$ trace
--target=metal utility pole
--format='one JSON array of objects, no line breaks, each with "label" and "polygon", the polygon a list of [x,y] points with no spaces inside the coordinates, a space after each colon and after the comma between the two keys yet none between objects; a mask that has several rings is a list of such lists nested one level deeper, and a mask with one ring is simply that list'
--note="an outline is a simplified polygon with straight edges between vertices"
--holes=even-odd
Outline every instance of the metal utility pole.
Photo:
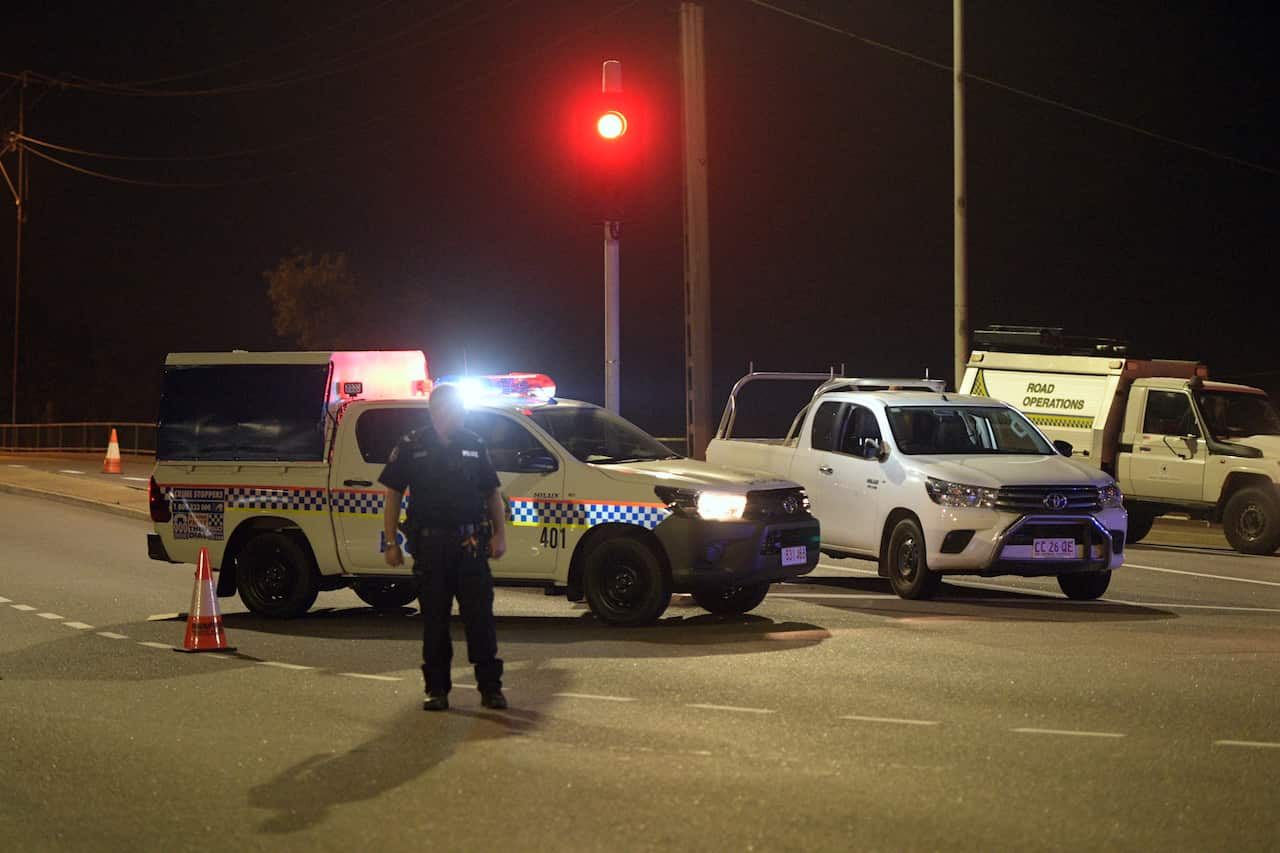
[{"label": "metal utility pole", "polygon": [[711,437],[710,387],[711,381],[710,278],[710,251],[707,176],[708,168],[705,83],[703,7],[695,2],[681,2],[680,14],[682,90],[684,197],[684,249],[686,440],[689,457],[702,459]]},{"label": "metal utility pole", "polygon": [[[17,151],[16,181],[11,180],[8,173],[0,162],[0,171],[14,199],[16,211],[15,268],[15,283],[12,360],[11,371],[11,423],[17,424],[17,398],[22,262],[22,242],[25,213],[24,201],[28,193],[25,146],[22,141],[25,133],[25,92],[27,84],[27,71],[20,75],[18,90],[18,131],[10,136],[9,147]],[[7,152],[7,147],[0,154]]]},{"label": "metal utility pole", "polygon": [[[620,339],[619,316],[620,290],[620,239],[621,221],[605,220],[604,225],[604,290],[605,318],[605,408],[617,415],[620,411]],[[603,62],[602,81],[602,93],[622,92],[622,76],[621,61],[611,60]]]},{"label": "metal utility pole", "polygon": [[954,189],[955,204],[954,213],[954,370],[955,390],[960,387],[968,357],[968,342],[969,328],[967,274],[967,241],[964,110],[963,15],[963,0],[953,0],[953,81]]}]

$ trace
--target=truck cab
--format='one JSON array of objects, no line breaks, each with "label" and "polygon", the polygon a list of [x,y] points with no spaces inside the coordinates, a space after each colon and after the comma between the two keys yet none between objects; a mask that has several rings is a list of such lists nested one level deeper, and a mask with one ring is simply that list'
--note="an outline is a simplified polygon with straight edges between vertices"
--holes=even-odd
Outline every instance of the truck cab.
[{"label": "truck cab", "polygon": [[[152,558],[193,563],[202,547],[219,573],[218,595],[239,594],[252,612],[289,618],[307,611],[320,591],[349,587],[373,607],[402,607],[417,595],[411,569],[385,565],[384,489],[377,481],[391,450],[402,437],[428,422],[429,395],[398,393],[398,387],[421,388],[426,363],[418,352],[417,374],[369,396],[352,353],[320,353],[291,363],[313,369],[280,372],[272,357],[298,354],[173,354],[169,358],[152,492]],[[753,477],[681,457],[631,423],[593,404],[557,398],[550,379],[539,374],[514,374],[459,382],[469,403],[466,427],[482,437],[499,474],[507,518],[507,554],[490,566],[499,585],[531,586],[587,602],[596,616],[609,624],[642,624],[659,618],[674,592],[687,592],[712,613],[742,613],[760,604],[772,582],[807,573],[818,562],[819,527],[802,488],[786,479]],[[267,376],[276,386],[265,398],[247,404],[205,386],[208,378],[236,389]],[[210,412],[216,399],[233,411]],[[412,544],[396,536],[412,557]],[[202,376],[192,369],[218,367]]]}]

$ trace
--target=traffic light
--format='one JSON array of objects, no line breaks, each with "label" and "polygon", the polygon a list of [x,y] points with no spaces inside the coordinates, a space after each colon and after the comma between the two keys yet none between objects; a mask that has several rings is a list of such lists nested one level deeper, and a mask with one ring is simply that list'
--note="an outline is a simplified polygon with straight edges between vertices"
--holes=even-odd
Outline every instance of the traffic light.
[{"label": "traffic light", "polygon": [[620,221],[632,216],[645,178],[645,164],[650,127],[649,114],[642,99],[630,91],[593,91],[576,98],[572,114],[572,146],[579,209],[595,220]]}]

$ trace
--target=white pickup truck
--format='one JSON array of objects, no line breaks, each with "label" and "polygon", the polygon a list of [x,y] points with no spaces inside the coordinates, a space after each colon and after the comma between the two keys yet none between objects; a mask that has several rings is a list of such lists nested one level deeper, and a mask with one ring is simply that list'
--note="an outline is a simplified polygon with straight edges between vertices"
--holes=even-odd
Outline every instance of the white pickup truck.
[{"label": "white pickup truck", "polygon": [[[294,617],[308,610],[320,591],[349,587],[373,607],[396,607],[412,602],[416,592],[409,566],[392,569],[384,563],[383,488],[376,483],[389,453],[401,436],[427,423],[429,402],[425,360],[421,352],[236,353],[171,353],[166,362],[158,428],[157,460],[150,486],[154,532],[148,536],[148,554],[158,560],[192,564],[203,547],[219,575],[218,595],[238,593],[251,611],[267,616]],[[507,511],[507,555],[491,564],[496,584],[536,587],[587,602],[595,616],[610,624],[632,625],[652,622],[665,610],[672,592],[690,592],[700,605],[715,613],[744,613],[761,603],[771,583],[809,572],[819,559],[819,526],[799,485],[778,478],[754,476],[679,457],[630,422],[592,404],[556,399],[549,378],[534,373],[491,377],[491,390],[472,403],[465,426],[483,438],[498,474]]]},{"label": "white pickup truck", "polygon": [[[735,385],[716,436],[706,451],[709,462],[790,478],[804,485],[822,525],[822,550],[834,555],[875,559],[899,596],[918,599],[933,596],[943,574],[1056,576],[1063,593],[1074,599],[1094,599],[1105,593],[1113,570],[1122,564],[1127,520],[1121,493],[1111,475],[1069,457],[1070,447],[1053,444],[1015,408],[993,399],[944,393],[939,380],[853,380],[824,374],[751,373]],[[737,416],[737,394],[746,383],[757,379],[823,381],[782,439],[742,439],[731,436]]]}]

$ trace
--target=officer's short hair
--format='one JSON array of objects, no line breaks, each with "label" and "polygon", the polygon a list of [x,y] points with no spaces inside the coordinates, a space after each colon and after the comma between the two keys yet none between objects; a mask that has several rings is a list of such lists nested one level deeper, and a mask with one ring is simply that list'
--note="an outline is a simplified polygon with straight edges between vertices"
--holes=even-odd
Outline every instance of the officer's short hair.
[{"label": "officer's short hair", "polygon": [[462,396],[461,391],[457,385],[452,383],[444,383],[433,387],[429,400],[431,402],[435,402],[438,400],[441,405],[462,404]]}]

